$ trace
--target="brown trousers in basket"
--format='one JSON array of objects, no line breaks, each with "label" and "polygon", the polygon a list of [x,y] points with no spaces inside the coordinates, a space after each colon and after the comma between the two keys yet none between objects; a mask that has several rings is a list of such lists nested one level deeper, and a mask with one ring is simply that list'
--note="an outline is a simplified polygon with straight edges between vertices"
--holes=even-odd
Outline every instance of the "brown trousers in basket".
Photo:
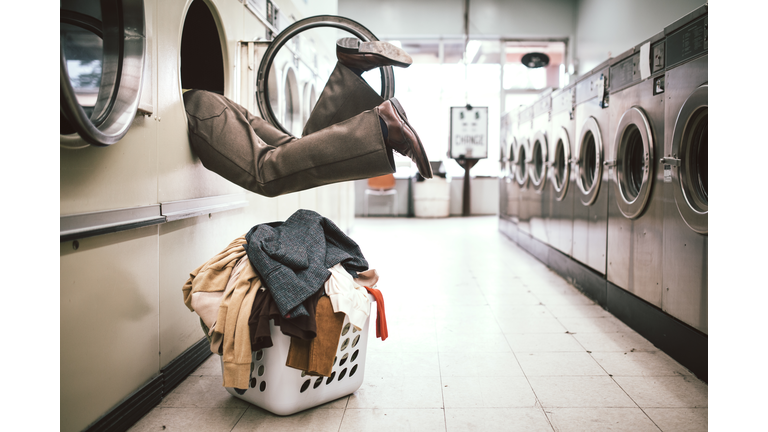
[{"label": "brown trousers in basket", "polygon": [[334,313],[332,304],[329,297],[322,295],[318,301],[316,312],[317,336],[311,340],[304,340],[291,336],[291,343],[287,357],[286,366],[306,371],[307,375],[316,376],[330,376],[339,344],[340,334],[345,317],[343,312]]}]

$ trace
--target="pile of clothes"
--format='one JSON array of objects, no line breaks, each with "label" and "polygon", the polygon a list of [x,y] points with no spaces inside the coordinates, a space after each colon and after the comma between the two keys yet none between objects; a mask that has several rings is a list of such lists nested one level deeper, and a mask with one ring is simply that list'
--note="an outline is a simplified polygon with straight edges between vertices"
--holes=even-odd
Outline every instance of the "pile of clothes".
[{"label": "pile of clothes", "polygon": [[377,310],[376,336],[384,340],[388,337],[382,294],[374,287],[379,279],[375,269],[370,269],[358,245],[338,228],[333,222],[310,210],[299,210],[285,221],[256,225],[246,234],[234,240],[221,252],[193,271],[182,289],[185,305],[200,316],[201,324],[210,342],[212,352],[222,355],[224,386],[245,389],[250,381],[252,352],[273,346],[270,330],[270,319],[291,339],[286,365],[316,376],[330,376],[345,316],[354,327],[361,331],[370,313],[369,292],[376,298]]}]

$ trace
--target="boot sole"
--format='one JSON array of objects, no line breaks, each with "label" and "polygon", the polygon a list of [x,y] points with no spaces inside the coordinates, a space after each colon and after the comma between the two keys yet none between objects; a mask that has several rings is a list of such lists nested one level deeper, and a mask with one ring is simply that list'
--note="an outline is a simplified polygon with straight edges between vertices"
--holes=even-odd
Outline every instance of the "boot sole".
[{"label": "boot sole", "polygon": [[400,104],[394,97],[388,100],[391,102],[397,113],[403,120],[413,133],[418,141],[417,143],[419,152],[421,154],[421,158],[424,162],[427,173],[421,173],[423,177],[428,179],[433,177],[433,175],[428,157],[423,147],[423,145],[417,133],[413,128],[408,121],[407,117],[403,108]]},{"label": "boot sole", "polygon": [[396,66],[405,68],[412,64],[412,58],[401,49],[389,43],[380,41],[364,42],[356,38],[342,38],[337,41],[337,50],[344,53],[351,54],[374,54],[388,59]]}]

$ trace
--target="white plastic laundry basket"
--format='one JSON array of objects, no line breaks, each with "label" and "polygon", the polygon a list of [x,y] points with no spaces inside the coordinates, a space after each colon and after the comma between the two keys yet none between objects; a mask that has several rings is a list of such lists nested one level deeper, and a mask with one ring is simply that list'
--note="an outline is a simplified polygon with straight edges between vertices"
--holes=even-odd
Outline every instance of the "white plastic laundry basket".
[{"label": "white plastic laundry basket", "polygon": [[[358,332],[350,323],[347,316],[344,321],[336,357],[330,377],[305,376],[303,372],[285,365],[290,344],[290,337],[283,334],[280,329],[270,320],[270,330],[273,346],[252,353],[252,368],[249,388],[244,391],[226,387],[227,391],[234,396],[281,416],[288,415],[329,402],[352,393],[360,387],[363,381],[370,319],[370,314],[362,329]],[[375,302],[372,296],[368,294],[371,304],[371,314],[375,313]]]}]

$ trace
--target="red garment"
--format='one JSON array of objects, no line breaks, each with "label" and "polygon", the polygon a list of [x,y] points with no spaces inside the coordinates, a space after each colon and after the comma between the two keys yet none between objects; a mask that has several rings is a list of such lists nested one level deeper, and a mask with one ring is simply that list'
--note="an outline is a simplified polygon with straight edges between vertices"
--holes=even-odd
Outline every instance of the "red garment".
[{"label": "red garment", "polygon": [[387,339],[388,334],[383,296],[380,290],[372,288],[365,286],[366,290],[375,298],[377,306],[376,336],[383,341]]}]

